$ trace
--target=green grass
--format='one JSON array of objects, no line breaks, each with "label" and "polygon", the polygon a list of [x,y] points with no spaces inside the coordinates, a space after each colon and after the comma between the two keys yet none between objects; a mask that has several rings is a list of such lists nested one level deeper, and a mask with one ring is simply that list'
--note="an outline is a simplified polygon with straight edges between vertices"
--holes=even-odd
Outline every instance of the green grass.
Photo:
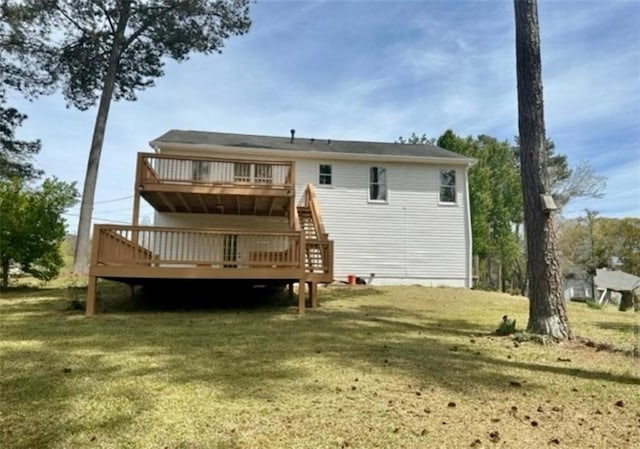
[{"label": "green grass", "polygon": [[[546,346],[491,335],[505,314],[517,320],[519,331],[526,325],[528,305],[524,298],[478,291],[418,287],[321,289],[321,307],[299,318],[293,306],[187,307],[171,311],[135,308],[130,301],[114,301],[123,291],[101,285],[102,308],[111,311],[89,318],[69,308],[72,294],[68,289],[21,289],[5,293],[0,300],[0,448],[24,448],[423,448],[512,447],[628,448],[640,441],[640,360],[632,355],[638,344],[638,314],[607,308],[597,311],[577,302],[567,305],[575,334],[597,344],[574,343]],[[199,300],[221,296],[210,290]]]}]

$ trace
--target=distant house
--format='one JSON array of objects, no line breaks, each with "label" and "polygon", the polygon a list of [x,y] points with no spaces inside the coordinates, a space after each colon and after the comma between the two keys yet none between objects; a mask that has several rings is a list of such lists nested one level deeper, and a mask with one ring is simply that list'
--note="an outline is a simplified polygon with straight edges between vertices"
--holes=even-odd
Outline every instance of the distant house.
[{"label": "distant house", "polygon": [[[635,290],[640,289],[640,277],[621,271],[608,269],[597,269],[594,281],[599,295],[598,302],[602,304],[608,301],[619,304],[623,301],[628,294],[629,298],[627,301],[631,301],[631,293]],[[625,307],[630,307],[630,303]]]},{"label": "distant house", "polygon": [[565,273],[564,284],[564,297],[565,301],[569,301],[573,298],[578,298],[584,301],[584,298],[593,298],[592,289],[592,282],[591,278],[586,271],[580,268],[572,268]]},{"label": "distant house", "polygon": [[[134,214],[131,226],[96,225],[89,288],[98,276],[133,282],[151,278],[223,278],[309,283],[311,293],[317,283],[345,280],[351,275],[369,278],[373,273],[378,284],[413,284],[471,287],[471,237],[467,173],[474,160],[435,146],[300,138],[263,136],[195,131],[172,130],[149,142],[154,153],[139,153],[135,184]],[[155,210],[154,227],[141,227],[138,223],[140,198],[145,199]],[[113,248],[105,250],[108,245],[121,248],[117,258]]]}]

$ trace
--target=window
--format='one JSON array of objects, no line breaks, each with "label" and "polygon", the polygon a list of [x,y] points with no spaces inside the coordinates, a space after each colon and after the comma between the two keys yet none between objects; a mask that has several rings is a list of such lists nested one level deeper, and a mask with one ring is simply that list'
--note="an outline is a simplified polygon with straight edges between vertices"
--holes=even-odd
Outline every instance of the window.
[{"label": "window", "polygon": [[331,185],[332,183],[332,166],[330,165],[320,164],[319,169],[319,184],[322,185]]},{"label": "window", "polygon": [[238,260],[238,235],[224,235],[223,246],[223,261],[226,262],[222,267],[229,268],[236,268],[238,264],[234,263]]},{"label": "window", "polygon": [[369,195],[369,199],[372,201],[387,201],[387,190],[386,169],[381,167],[371,167],[370,170]]},{"label": "window", "polygon": [[456,203],[456,174],[455,170],[449,169],[447,170],[440,170],[440,182],[439,201],[442,203]]},{"label": "window", "polygon": [[209,162],[203,161],[193,161],[192,168],[192,179],[198,181],[208,181],[210,177],[210,173],[211,165]]}]

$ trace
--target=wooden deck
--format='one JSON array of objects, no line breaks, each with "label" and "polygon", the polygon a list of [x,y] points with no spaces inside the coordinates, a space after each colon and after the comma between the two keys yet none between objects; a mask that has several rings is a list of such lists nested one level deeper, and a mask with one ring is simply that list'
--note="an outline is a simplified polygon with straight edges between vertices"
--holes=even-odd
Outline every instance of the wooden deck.
[{"label": "wooden deck", "polygon": [[[217,279],[278,282],[288,284],[292,293],[294,282],[299,284],[298,303],[299,312],[303,314],[305,306],[305,285],[309,286],[310,305],[317,306],[317,284],[333,282],[333,244],[325,230],[313,186],[307,186],[300,205],[295,204],[294,182],[295,166],[293,162],[226,159],[139,153],[134,192],[134,210],[131,225],[94,225],[86,314],[95,314],[97,278],[105,278],[134,284],[155,279]],[[138,222],[141,197],[159,212],[177,212],[199,214],[228,214],[288,217],[288,230],[269,232],[214,228],[176,228],[152,226],[140,226]]]},{"label": "wooden deck", "polygon": [[159,212],[211,213],[224,214],[286,216],[291,212],[289,206],[294,193],[293,177],[294,171],[292,162],[216,159],[191,156],[185,157],[147,153],[139,153],[136,175],[136,185],[142,197]]},{"label": "wooden deck", "polygon": [[[304,231],[276,232],[241,232],[231,229],[194,229],[141,226],[95,225],[91,263],[89,275],[90,281],[86,313],[91,316],[95,311],[95,286],[97,278],[102,278],[128,282],[138,282],[145,279],[219,279],[280,280],[286,283],[310,284],[310,291],[312,306],[318,305],[314,296],[316,284],[333,281],[333,241],[306,240]],[[304,312],[304,300],[299,297],[299,311]]]}]

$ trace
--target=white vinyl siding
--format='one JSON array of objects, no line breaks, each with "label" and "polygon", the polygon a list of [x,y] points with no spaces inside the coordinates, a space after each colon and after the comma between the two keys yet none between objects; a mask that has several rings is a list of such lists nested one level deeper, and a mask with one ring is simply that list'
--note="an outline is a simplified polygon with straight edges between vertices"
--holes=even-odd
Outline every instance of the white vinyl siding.
[{"label": "white vinyl siding", "polygon": [[[383,207],[374,202],[368,202],[370,168],[374,165],[365,162],[333,161],[332,165],[333,189],[315,189],[326,230],[335,243],[334,270],[336,279],[346,279],[347,274],[354,274],[366,278],[372,273],[376,274],[374,283],[418,283],[428,285],[468,286],[469,242],[467,238],[465,207],[439,208],[439,172],[442,167],[423,164],[385,164],[388,193],[392,200]],[[316,182],[318,162],[303,160],[296,163],[296,193],[299,199],[307,184]],[[460,168],[457,172],[456,195],[458,204],[464,204],[464,171]]]},{"label": "white vinyl siding", "polygon": [[[236,262],[240,267],[247,260],[251,251],[282,251],[287,249],[286,237],[265,239],[257,237],[247,237],[221,234],[189,240],[192,247],[184,247],[184,243],[180,240],[166,242],[160,241],[154,242],[155,252],[162,248],[166,254],[160,254],[164,258],[171,258],[172,253],[188,254],[195,260],[208,260],[215,259]],[[169,213],[155,213],[155,224],[162,227],[195,229],[199,228],[230,229],[240,232],[268,232],[289,231],[287,217],[242,216],[236,215],[210,214]]]}]

